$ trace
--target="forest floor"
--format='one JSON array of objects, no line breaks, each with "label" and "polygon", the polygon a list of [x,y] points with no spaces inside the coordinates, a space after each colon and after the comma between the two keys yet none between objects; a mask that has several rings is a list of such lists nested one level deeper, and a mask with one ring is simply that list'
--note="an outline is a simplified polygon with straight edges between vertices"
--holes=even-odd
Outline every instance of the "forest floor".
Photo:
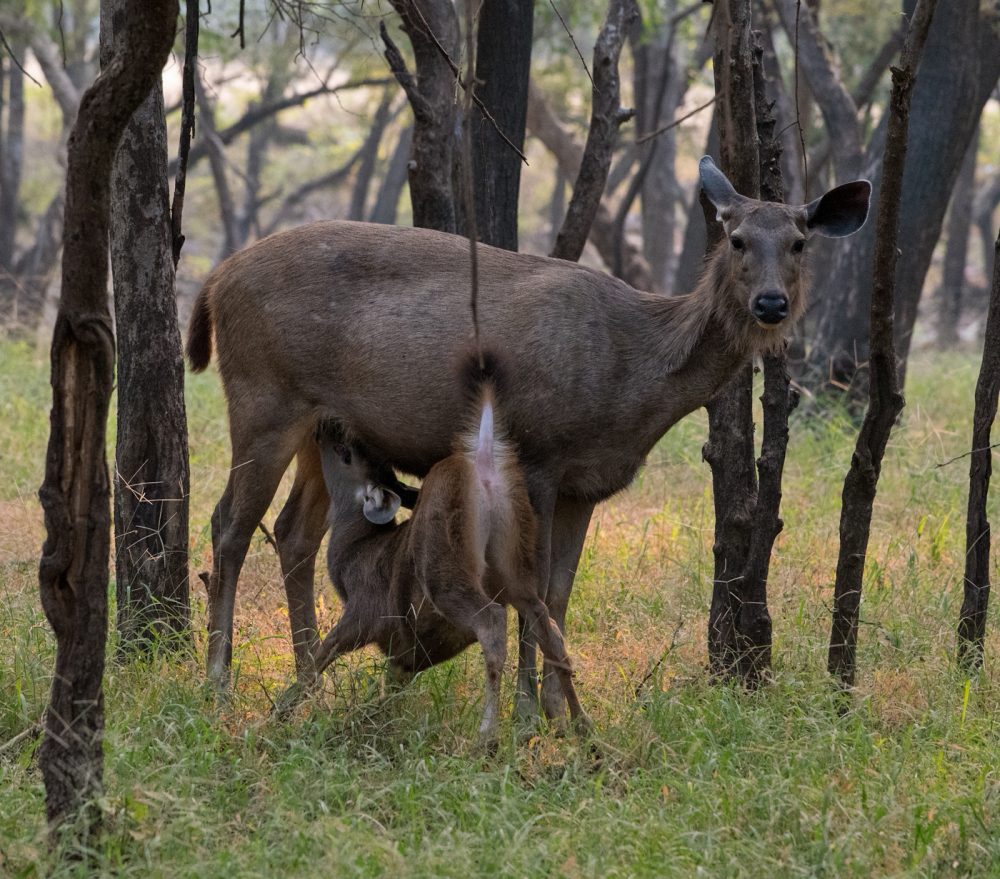
[{"label": "forest floor", "polygon": [[[794,418],[784,492],[785,531],[778,539],[769,590],[774,627],[775,681],[755,694],[711,683],[707,675],[705,634],[712,569],[711,478],[699,456],[706,429],[701,413],[681,423],[659,444],[633,488],[600,507],[585,548],[569,616],[568,644],[577,664],[579,691],[596,723],[590,742],[544,729],[525,743],[507,720],[498,755],[486,758],[475,746],[483,676],[479,648],[420,676],[401,693],[382,696],[380,658],[368,650],[339,665],[322,692],[286,724],[269,721],[270,700],[290,678],[292,663],[277,557],[259,534],[251,548],[239,591],[233,704],[217,710],[203,690],[204,592],[193,577],[197,657],[109,665],[106,678],[106,826],[89,867],[54,867],[46,842],[42,783],[35,758],[37,734],[0,751],[0,875],[102,875],[154,877],[279,876],[575,877],[1000,876],[1000,689],[995,670],[998,636],[987,639],[987,670],[969,680],[953,664],[963,568],[967,458],[937,466],[968,449],[977,357],[924,354],[912,362],[906,410],[886,455],[865,579],[857,691],[844,703],[825,672],[841,487],[855,437],[846,417]],[[36,493],[42,477],[49,399],[46,353],[3,342],[0,355],[0,745],[38,722],[47,694],[54,644],[38,604],[36,566],[44,528]],[[209,515],[226,479],[228,456],[225,411],[215,371],[188,379],[192,475],[192,571],[210,566]],[[337,618],[337,599],[325,576],[318,586],[322,625]]]}]

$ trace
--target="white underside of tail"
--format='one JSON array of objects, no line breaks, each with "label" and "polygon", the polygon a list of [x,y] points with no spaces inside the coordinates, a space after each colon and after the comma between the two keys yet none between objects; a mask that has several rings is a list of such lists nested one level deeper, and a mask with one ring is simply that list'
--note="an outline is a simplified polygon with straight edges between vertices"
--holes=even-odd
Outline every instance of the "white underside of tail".
[{"label": "white underside of tail", "polygon": [[511,455],[510,449],[503,437],[498,435],[492,396],[486,395],[483,400],[478,431],[468,430],[466,446],[472,468],[473,478],[469,490],[475,511],[477,554],[484,561],[488,545],[501,534],[505,533],[510,522],[511,511],[506,482],[506,467]]}]

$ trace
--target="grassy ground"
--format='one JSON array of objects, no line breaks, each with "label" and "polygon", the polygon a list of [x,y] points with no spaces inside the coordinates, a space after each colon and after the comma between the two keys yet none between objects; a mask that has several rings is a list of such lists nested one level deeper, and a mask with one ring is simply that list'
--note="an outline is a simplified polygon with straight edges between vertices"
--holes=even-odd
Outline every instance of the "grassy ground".
[{"label": "grassy ground", "polygon": [[[1000,692],[991,669],[969,681],[951,663],[961,587],[967,461],[935,466],[967,448],[976,363],[972,357],[924,357],[912,366],[906,414],[886,459],[866,577],[858,689],[845,710],[823,671],[842,479],[854,439],[846,421],[794,422],[785,489],[785,532],[778,541],[770,591],[775,627],[775,683],[754,696],[708,682],[704,669],[712,526],[708,470],[699,460],[705,422],[697,416],[678,426],[659,446],[633,489],[601,507],[588,540],[570,612],[569,644],[579,669],[580,692],[595,719],[600,758],[583,742],[546,733],[520,745],[509,727],[498,756],[487,760],[474,749],[482,675],[478,649],[421,676],[403,693],[381,697],[379,658],[369,652],[338,668],[324,693],[285,726],[268,721],[269,699],[289,676],[291,660],[276,557],[263,540],[255,541],[240,585],[235,702],[216,711],[202,693],[200,659],[109,667],[106,682],[106,832],[94,855],[103,875],[165,876],[720,876],[1000,876]],[[48,400],[45,356],[7,343],[0,356],[0,744],[38,721],[46,695],[54,646],[37,603],[35,569],[43,528],[35,493],[41,478]],[[35,738],[0,752],[0,875],[51,874]],[[192,568],[200,571],[209,564],[208,519],[228,466],[224,411],[214,374],[189,381],[192,462]],[[336,595],[324,579],[320,608],[325,625],[337,616]],[[196,593],[196,631],[204,628],[203,592]]]}]

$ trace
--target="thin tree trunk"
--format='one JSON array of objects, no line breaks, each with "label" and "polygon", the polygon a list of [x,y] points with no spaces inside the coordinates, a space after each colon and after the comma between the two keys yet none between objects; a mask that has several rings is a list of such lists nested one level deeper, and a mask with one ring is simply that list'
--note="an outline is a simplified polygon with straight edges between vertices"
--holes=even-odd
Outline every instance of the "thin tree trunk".
[{"label": "thin tree trunk", "polygon": [[[702,455],[711,468],[716,518],[714,551],[715,567],[708,636],[710,668],[715,675],[728,677],[738,668],[739,650],[736,634],[736,617],[743,599],[742,578],[749,554],[752,520],[757,497],[757,482],[754,464],[754,428],[752,412],[752,368],[749,361],[706,407],[709,415],[709,436]],[[716,46],[714,60],[720,142],[720,166],[738,192],[749,197],[760,197],[760,164],[754,104],[750,22],[751,0],[726,0],[715,5],[714,21]]]},{"label": "thin tree trunk", "polygon": [[[710,253],[706,216],[714,220],[714,211],[706,215],[701,208],[700,193],[700,186],[696,184],[687,215],[687,221],[672,292],[682,294],[694,291],[704,268],[707,254]],[[707,139],[703,154],[713,156],[720,154],[717,114],[718,108],[714,106]]]},{"label": "thin tree trunk", "polygon": [[[1000,74],[1000,40],[978,0],[952,0],[945,14],[935,16],[913,96],[913,124],[902,192],[899,244],[905,255],[897,265],[895,326],[897,351],[904,369],[920,296],[955,180],[983,107]],[[871,298],[875,242],[873,229],[865,229],[838,248],[829,270],[816,275],[814,298],[820,307],[820,316],[809,361],[810,373],[829,389],[850,388],[853,395],[864,394],[865,372],[861,367],[869,362],[868,321]],[[865,166],[877,191],[881,174],[872,146],[880,143],[884,125],[871,137]]]},{"label": "thin tree trunk", "polygon": [[996,417],[1000,390],[1000,234],[994,246],[994,267],[982,361],[976,389],[970,464],[969,489],[966,531],[966,554],[964,577],[964,596],[958,627],[958,661],[963,668],[973,670],[982,666],[990,585],[990,555],[991,529],[987,514],[987,503],[992,466],[991,430]]},{"label": "thin tree trunk", "polygon": [[477,228],[479,241],[513,251],[518,250],[518,200],[522,159],[501,137],[501,132],[523,152],[525,132],[533,26],[534,0],[486,0],[479,7],[476,48],[476,94],[494,119],[493,123],[477,108],[473,113],[473,179]]},{"label": "thin tree trunk", "polygon": [[900,390],[893,329],[898,235],[911,102],[918,64],[938,0],[919,0],[902,52],[900,66],[893,69],[886,144],[878,202],[875,258],[870,320],[869,402],[843,489],[840,528],[840,544],[835,585],[833,618],[827,669],[847,686],[853,686],[855,680],[857,631],[862,585],[873,507],[882,460],[892,426],[905,404]]},{"label": "thin tree trunk", "polygon": [[[621,262],[621,278],[634,287],[641,290],[653,291],[653,280],[648,264],[640,249],[628,240],[621,241],[616,237],[615,218],[605,202],[599,201],[588,235],[588,240],[592,243],[607,267],[612,270],[618,255]],[[561,171],[568,180],[576,180],[582,163],[583,149],[568,130],[557,118],[543,98],[533,88],[529,90],[528,126],[531,131],[555,157]],[[561,216],[557,222],[556,237],[563,221]]]},{"label": "thin tree trunk", "polygon": [[631,23],[639,13],[634,0],[612,0],[594,48],[591,120],[586,144],[575,181],[568,209],[551,255],[555,257],[575,261],[579,260],[598,211],[611,163],[619,126],[631,116],[620,107],[620,80],[618,63],[623,43]]},{"label": "thin tree trunk", "polygon": [[[104,721],[102,684],[107,626],[108,561],[110,530],[108,477],[105,456],[106,424],[113,379],[114,341],[107,305],[108,239],[111,170],[118,142],[130,118],[159,77],[171,49],[178,13],[178,0],[133,0],[116,13],[116,29],[126,30],[124,46],[84,96],[69,144],[61,302],[52,340],[51,359],[53,401],[44,481],[39,492],[47,533],[39,568],[40,601],[56,638],[56,662],[39,759],[50,827],[76,815],[101,792],[103,771],[102,746]],[[93,805],[76,825],[85,837],[99,826],[101,810]]]},{"label": "thin tree trunk", "polygon": [[216,130],[213,106],[200,75],[196,75],[194,84],[197,104],[199,109],[200,131],[200,139],[205,143],[218,201],[220,217],[223,229],[223,242],[219,258],[219,262],[236,251],[239,246],[239,232],[232,192],[229,186],[223,145]]},{"label": "thin tree trunk", "polygon": [[369,218],[370,223],[396,224],[400,196],[407,182],[408,166],[413,136],[413,126],[409,125],[402,131],[385,173]]},{"label": "thin tree trunk", "polygon": [[[6,125],[2,133],[3,149],[0,155],[0,322],[9,327],[16,323],[21,325],[21,317],[18,311],[17,283],[14,276],[15,250],[19,208],[19,196],[23,162],[24,138],[24,72],[12,61],[7,72]],[[15,40],[12,46],[17,54],[23,57],[24,42]],[[0,101],[0,111],[4,107]],[[3,84],[0,80],[0,93]]]},{"label": "thin tree trunk", "polygon": [[938,344],[943,347],[954,347],[958,341],[958,330],[965,284],[965,274],[975,192],[975,174],[979,137],[978,128],[967,151],[953,191],[946,229],[947,237],[941,283],[938,293]]},{"label": "thin tree trunk", "polygon": [[[167,648],[183,645],[189,640],[188,534],[189,474],[182,350],[174,291],[173,241],[167,175],[167,135],[161,83],[157,82],[134,114],[120,142],[111,175],[111,255],[118,350],[117,367],[118,404],[114,493],[117,613],[120,647],[125,652],[149,650],[156,642]],[[115,53],[124,51],[126,34],[116,17],[125,0],[101,0],[101,54],[104,67]]]},{"label": "thin tree trunk", "polygon": [[456,232],[456,210],[452,184],[453,159],[455,146],[456,104],[455,99],[456,77],[448,61],[458,58],[459,30],[456,12],[451,0],[390,0],[400,17],[413,47],[416,70],[415,76],[407,70],[401,54],[389,36],[384,21],[379,26],[385,49],[385,56],[392,72],[406,93],[414,116],[414,132],[409,174],[409,181],[414,225],[449,232]]},{"label": "thin tree trunk", "polygon": [[[763,437],[757,465],[759,484],[746,563],[742,579],[742,598],[737,619],[740,671],[741,677],[748,686],[755,686],[771,671],[772,623],[767,604],[767,584],[774,541],[783,528],[780,512],[782,478],[789,433],[788,424],[790,410],[797,404],[798,394],[791,390],[786,358],[784,352],[763,357],[764,391],[761,400],[763,407]],[[775,135],[776,121],[772,113],[773,103],[767,100],[762,46],[759,32],[754,32],[753,64],[755,117],[760,146],[760,195],[764,201],[783,202],[783,185],[780,161],[782,148]]]},{"label": "thin tree trunk", "polygon": [[364,220],[368,194],[377,164],[379,148],[386,128],[390,122],[392,95],[389,89],[386,89],[377,109],[361,150],[361,156],[352,191],[348,214],[348,220]]}]

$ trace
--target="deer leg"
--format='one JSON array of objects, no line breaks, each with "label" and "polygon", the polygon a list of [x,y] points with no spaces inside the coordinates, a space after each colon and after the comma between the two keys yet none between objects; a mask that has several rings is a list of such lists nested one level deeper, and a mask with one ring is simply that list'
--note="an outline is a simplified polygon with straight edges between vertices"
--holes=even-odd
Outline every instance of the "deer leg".
[{"label": "deer leg", "polygon": [[[519,612],[518,617],[518,627],[519,641],[517,682],[515,700],[514,716],[520,722],[530,724],[534,722],[538,715],[539,704],[537,663],[534,636],[529,622]],[[532,502],[537,518],[537,537],[535,567],[536,583],[547,585],[551,561],[550,559],[553,515],[552,505],[548,503],[543,504],[537,503],[533,497]]]},{"label": "deer leg", "polygon": [[484,747],[491,750],[496,746],[498,734],[500,691],[502,675],[507,653],[507,614],[505,608],[491,599],[479,588],[471,587],[464,582],[452,583],[437,581],[433,589],[433,603],[438,612],[456,626],[471,629],[475,634],[482,648],[486,674],[483,715],[479,730],[479,740]]},{"label": "deer leg", "polygon": [[313,659],[319,642],[314,595],[314,582],[317,553],[326,529],[329,500],[323,478],[317,444],[310,436],[298,451],[296,474],[291,492],[274,526],[286,595],[297,676],[301,680],[310,680],[314,674]]},{"label": "deer leg", "polygon": [[235,600],[238,578],[253,534],[266,511],[290,459],[290,455],[271,455],[271,449],[258,447],[242,452],[234,452],[233,463],[226,489],[213,514],[212,521],[213,545],[213,569],[208,586],[208,626],[207,677],[220,689],[227,688],[232,655]]},{"label": "deer leg", "polygon": [[[565,633],[565,618],[576,572],[594,507],[593,503],[559,499],[556,504],[552,530],[551,568],[546,596],[548,611],[561,633]],[[564,715],[565,707],[562,676],[546,657],[543,667],[541,690],[542,707],[547,717],[556,718]]]},{"label": "deer leg", "polygon": [[578,698],[573,681],[572,665],[566,649],[564,639],[558,627],[550,616],[546,604],[536,597],[519,602],[518,610],[529,621],[536,640],[542,651],[549,673],[558,677],[561,686],[560,697],[564,694],[569,704],[570,714],[574,724],[580,732],[585,732],[590,729],[591,723]]},{"label": "deer leg", "polygon": [[371,626],[364,625],[362,620],[348,606],[341,618],[319,646],[316,652],[314,665],[308,675],[299,674],[295,683],[286,688],[275,702],[272,713],[280,719],[285,719],[317,683],[325,670],[340,656],[365,646],[371,639]]}]

